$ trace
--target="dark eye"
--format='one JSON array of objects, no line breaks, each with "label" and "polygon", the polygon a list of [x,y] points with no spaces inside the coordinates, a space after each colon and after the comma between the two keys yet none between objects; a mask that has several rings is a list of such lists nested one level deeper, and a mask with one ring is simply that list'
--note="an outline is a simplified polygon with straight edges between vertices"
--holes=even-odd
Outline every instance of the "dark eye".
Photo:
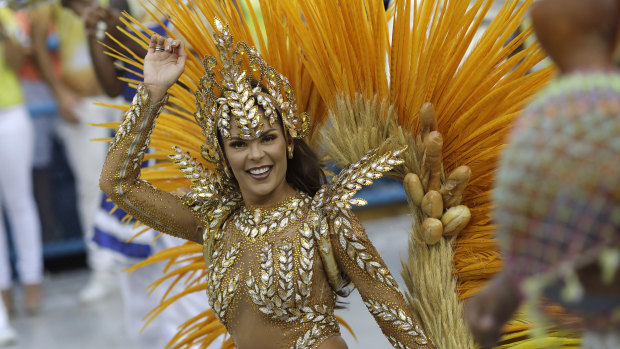
[{"label": "dark eye", "polygon": [[262,139],[263,142],[266,143],[270,142],[276,139],[277,137],[276,135],[271,134],[264,136]]},{"label": "dark eye", "polygon": [[234,142],[230,142],[229,145],[231,147],[237,149],[241,148],[245,146],[245,142],[241,141],[232,141]]}]

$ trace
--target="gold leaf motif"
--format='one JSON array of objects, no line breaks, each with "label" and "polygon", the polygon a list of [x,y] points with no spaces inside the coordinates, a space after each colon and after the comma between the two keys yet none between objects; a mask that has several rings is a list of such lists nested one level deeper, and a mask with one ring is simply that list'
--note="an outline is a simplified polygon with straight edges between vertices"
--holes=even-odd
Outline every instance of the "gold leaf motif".
[{"label": "gold leaf motif", "polygon": [[245,108],[246,112],[250,110],[254,105],[254,99],[249,99],[245,104]]},{"label": "gold leaf motif", "polygon": [[395,281],[389,272],[386,273],[386,271],[382,264],[374,260],[372,255],[366,252],[366,247],[361,243],[356,235],[352,234],[351,230],[344,226],[350,227],[352,225],[347,219],[342,218],[334,220],[341,223],[337,225],[334,223],[334,227],[339,226],[335,231],[338,237],[339,245],[361,270],[365,271],[374,279],[382,283],[399,292],[400,292]]},{"label": "gold leaf motif", "polygon": [[371,314],[378,318],[391,323],[402,331],[411,336],[416,337],[416,342],[419,344],[426,344],[427,340],[426,336],[421,330],[418,325],[414,323],[412,319],[406,315],[402,309],[392,308],[385,304],[380,303],[372,299],[363,300]]},{"label": "gold leaf motif", "polygon": [[274,208],[269,210],[264,210],[259,208],[255,209],[251,212],[243,206],[237,215],[233,219],[238,230],[242,231],[246,236],[254,239],[259,238],[268,232],[275,233],[279,232],[289,224],[296,222],[300,218],[294,212],[308,206],[311,200],[307,194],[301,192]]},{"label": "gold leaf motif", "polygon": [[209,280],[207,292],[216,317],[225,324],[225,317],[226,311],[231,301],[236,290],[239,279],[238,273],[227,285],[222,285],[222,281],[228,270],[234,263],[240,250],[240,242],[237,245],[233,246],[224,254],[220,247],[212,254],[212,264],[207,275],[207,279]]},{"label": "gold leaf motif", "polygon": [[216,18],[214,19],[214,23],[216,27],[216,29],[220,32],[222,32],[224,29],[224,27],[222,23],[219,19],[220,18]]}]

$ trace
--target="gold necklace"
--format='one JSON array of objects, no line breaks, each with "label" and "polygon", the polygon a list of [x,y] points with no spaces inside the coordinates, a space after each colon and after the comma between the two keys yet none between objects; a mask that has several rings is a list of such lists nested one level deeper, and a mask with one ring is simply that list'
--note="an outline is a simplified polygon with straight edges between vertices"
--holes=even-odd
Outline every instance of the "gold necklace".
[{"label": "gold necklace", "polygon": [[243,205],[238,215],[233,219],[235,226],[239,231],[243,232],[246,237],[253,238],[261,237],[267,233],[278,233],[290,223],[296,222],[300,218],[299,211],[310,204],[311,199],[306,193],[300,192],[292,196],[272,207],[268,208],[255,208],[249,209]]}]

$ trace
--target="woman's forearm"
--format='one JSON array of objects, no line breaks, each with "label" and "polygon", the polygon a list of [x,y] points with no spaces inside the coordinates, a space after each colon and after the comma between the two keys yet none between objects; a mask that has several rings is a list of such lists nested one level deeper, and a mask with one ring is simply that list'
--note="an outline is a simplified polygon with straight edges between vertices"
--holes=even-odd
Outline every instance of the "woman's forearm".
[{"label": "woman's forearm", "polygon": [[150,135],[154,127],[155,120],[166,102],[166,97],[158,103],[152,105],[148,90],[141,84],[130,108],[125,114],[125,118],[110,146],[100,179],[101,189],[121,208],[143,223],[159,231],[193,241],[202,244],[202,225],[199,218],[178,197],[156,188],[140,178],[141,165],[150,140]]},{"label": "woman's forearm", "polygon": [[384,262],[368,238],[361,224],[350,210],[343,210],[341,214],[333,220],[332,225],[331,239],[335,257],[344,273],[350,277],[352,282],[358,289],[366,306],[374,317],[386,337],[395,348],[433,348],[431,341],[410,313],[403,296],[399,288]]}]

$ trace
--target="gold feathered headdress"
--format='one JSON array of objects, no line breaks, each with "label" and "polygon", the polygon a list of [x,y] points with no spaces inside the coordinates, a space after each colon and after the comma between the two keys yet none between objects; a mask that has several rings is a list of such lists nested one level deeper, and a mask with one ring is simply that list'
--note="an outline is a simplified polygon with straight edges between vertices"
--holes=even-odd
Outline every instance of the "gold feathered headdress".
[{"label": "gold feathered headdress", "polygon": [[219,166],[225,166],[222,150],[218,141],[217,131],[225,138],[231,138],[230,130],[235,124],[239,129],[241,139],[250,140],[260,137],[263,129],[263,118],[267,119],[270,125],[277,124],[279,115],[288,137],[302,138],[308,135],[310,128],[310,119],[306,113],[298,113],[293,90],[287,78],[266,63],[259,53],[244,42],[235,43],[229,27],[216,18],[214,22],[216,31],[213,36],[216,47],[219,52],[219,61],[221,68],[217,71],[218,60],[213,56],[207,55],[203,62],[205,74],[201,79],[196,94],[197,111],[194,115],[203,132],[206,142],[202,147],[202,156],[208,161]]}]

